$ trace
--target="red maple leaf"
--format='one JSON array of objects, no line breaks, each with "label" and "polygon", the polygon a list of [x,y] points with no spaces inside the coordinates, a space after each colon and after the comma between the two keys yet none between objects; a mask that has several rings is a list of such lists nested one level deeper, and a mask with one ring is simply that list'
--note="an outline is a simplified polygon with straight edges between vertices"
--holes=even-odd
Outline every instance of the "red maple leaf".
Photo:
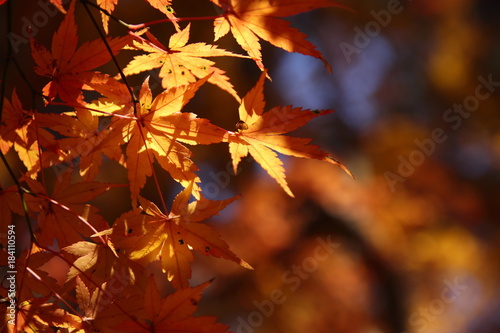
[{"label": "red maple leaf", "polygon": [[165,298],[161,298],[160,293],[153,277],[151,277],[144,296],[144,305],[143,310],[137,313],[137,321],[127,320],[114,327],[122,332],[147,333],[151,332],[162,333],[175,333],[186,332],[209,333],[224,333],[228,331],[228,326],[216,322],[216,318],[209,316],[202,316],[194,317],[193,315],[197,308],[197,304],[201,298],[201,293],[211,282],[207,282],[200,285],[179,290]]},{"label": "red maple leaf", "polygon": [[175,288],[185,288],[189,286],[188,280],[191,276],[191,263],[194,259],[192,250],[196,250],[204,254],[230,260],[246,268],[252,269],[250,265],[238,257],[230,250],[228,245],[222,240],[217,232],[209,226],[200,222],[216,214],[226,206],[233,202],[237,197],[225,200],[215,201],[202,198],[194,202],[188,203],[193,188],[191,184],[176,197],[169,214],[164,213],[153,203],[141,197],[140,201],[141,207],[125,214],[116,221],[113,227],[113,231],[116,247],[122,249],[127,255],[131,259],[145,265],[155,260],[159,260],[163,269],[166,273],[169,280]]},{"label": "red maple leaf", "polygon": [[[50,52],[42,45],[32,38],[30,40],[32,55],[37,66],[33,69],[39,75],[48,77],[52,80],[43,88],[43,93],[50,102],[57,96],[62,100],[66,102],[83,102],[83,94],[82,89],[88,89],[86,83],[91,82],[95,73],[94,69],[107,63],[111,58],[104,42],[100,39],[85,43],[77,49],[78,42],[77,27],[75,21],[74,9],[76,1],[72,1],[68,12],[52,39],[52,46]],[[133,38],[132,36],[127,36],[116,38],[107,38],[107,42],[111,49],[113,54],[117,54],[123,47],[131,42]]]},{"label": "red maple leaf", "polygon": [[221,8],[225,13],[214,21],[215,41],[226,35],[230,30],[238,43],[256,62],[260,68],[264,69],[259,38],[263,39],[276,46],[290,52],[296,52],[315,57],[323,61],[330,72],[330,66],[320,52],[306,39],[306,35],[294,28],[290,27],[290,23],[279,18],[293,15],[323,7],[344,7],[338,3],[328,0],[262,0],[258,1],[246,0],[210,0]]}]

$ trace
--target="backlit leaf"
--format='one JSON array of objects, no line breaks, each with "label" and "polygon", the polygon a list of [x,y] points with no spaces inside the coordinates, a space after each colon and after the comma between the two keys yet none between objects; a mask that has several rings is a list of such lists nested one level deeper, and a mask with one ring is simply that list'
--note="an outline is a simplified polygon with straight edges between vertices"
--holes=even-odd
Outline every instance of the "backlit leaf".
[{"label": "backlit leaf", "polygon": [[266,72],[264,71],[256,85],[243,99],[239,109],[240,121],[246,124],[244,128],[240,127],[236,132],[230,132],[227,139],[235,173],[239,163],[248,153],[267,171],[269,175],[277,181],[287,194],[294,197],[285,179],[285,169],[276,152],[287,155],[326,161],[339,166],[351,176],[350,172],[340,163],[335,160],[327,153],[320,150],[318,146],[309,145],[310,139],[280,135],[303,126],[313,118],[334,112],[330,110],[311,111],[289,106],[281,107],[276,107],[264,113],[263,88]]}]

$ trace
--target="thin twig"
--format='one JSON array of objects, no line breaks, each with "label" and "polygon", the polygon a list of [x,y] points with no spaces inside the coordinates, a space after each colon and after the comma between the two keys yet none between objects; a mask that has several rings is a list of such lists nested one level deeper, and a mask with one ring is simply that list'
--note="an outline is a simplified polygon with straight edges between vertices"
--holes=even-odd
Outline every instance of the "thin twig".
[{"label": "thin twig", "polygon": [[31,84],[24,72],[22,68],[15,58],[11,58],[12,62],[15,66],[19,74],[32,93],[33,95],[42,97],[44,100],[48,101],[48,98],[41,93],[36,90]]},{"label": "thin twig", "polygon": [[27,272],[28,272],[32,275],[41,283],[47,288],[52,291],[52,292],[56,298],[57,298],[65,305],[74,313],[81,317],[82,316],[78,314],[78,311],[73,308],[65,299],[50,286],[46,283],[44,281],[37,273],[33,271],[30,267],[26,266],[25,268]]},{"label": "thin twig", "polygon": [[139,102],[123,71],[120,66],[107,40],[105,35],[101,29],[100,29],[99,25],[93,16],[88,7],[89,2],[85,1],[86,0],[81,0],[87,13],[91,20],[94,26],[98,32],[110,55],[114,64],[119,72],[120,76],[124,82],[134,104],[134,114],[137,114],[136,109]]},{"label": "thin twig", "polygon": [[87,4],[97,9],[110,18],[131,30],[138,30],[150,26],[157,24],[169,22],[193,21],[204,20],[213,20],[224,16],[224,14],[210,16],[194,17],[189,17],[177,18],[173,19],[167,18],[139,24],[130,24],[123,21],[119,19],[110,13],[106,10],[95,4],[86,0],[81,0],[82,3]]},{"label": "thin twig", "polygon": [[106,10],[102,8],[96,4],[87,0],[81,0],[82,3],[87,4],[97,9],[110,18],[128,28],[129,28],[129,24],[119,19],[110,13]]},{"label": "thin twig", "polygon": [[143,134],[142,125],[141,127],[139,121],[137,121],[137,128],[139,131],[141,135],[144,145],[148,159],[148,161],[152,170],[152,173],[157,190],[165,213],[169,212],[168,211],[166,204],[166,202],[163,196],[161,188],[156,173],[154,169],[153,160],[150,155],[150,148],[149,150],[147,146],[147,142],[144,132]]},{"label": "thin twig", "polygon": [[153,21],[139,24],[127,24],[125,23],[127,27],[131,30],[136,30],[143,29],[143,28],[157,24],[168,22],[173,22],[188,21],[209,20],[213,20],[225,16],[223,15],[214,15],[214,16],[192,17],[177,18],[174,20],[167,18]]}]

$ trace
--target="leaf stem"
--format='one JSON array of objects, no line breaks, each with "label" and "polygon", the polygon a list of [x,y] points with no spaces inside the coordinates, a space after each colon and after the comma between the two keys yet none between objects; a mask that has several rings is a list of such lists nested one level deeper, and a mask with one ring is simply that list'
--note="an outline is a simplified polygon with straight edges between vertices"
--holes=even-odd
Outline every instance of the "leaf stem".
[{"label": "leaf stem", "polygon": [[15,58],[11,58],[12,62],[15,66],[19,74],[28,87],[32,93],[34,95],[42,97],[45,101],[48,101],[48,98],[41,93],[34,89],[24,72],[23,70]]},{"label": "leaf stem", "polygon": [[154,161],[151,157],[149,148],[147,146],[147,141],[145,135],[142,130],[142,128],[139,123],[140,122],[137,122],[137,126],[140,133],[146,149],[148,161],[150,163],[155,184],[165,213],[169,212],[168,211],[165,200],[163,196],[159,182],[156,173],[154,169]]},{"label": "leaf stem", "polygon": [[57,102],[52,101],[51,100],[50,105],[63,106],[67,106],[75,109],[79,108],[91,111],[102,114],[102,116],[111,116],[124,119],[135,120],[137,119],[137,117],[129,115],[130,114],[120,114],[112,112],[104,111],[97,109],[91,108],[86,105]]},{"label": "leaf stem", "polygon": [[102,8],[98,5],[94,3],[87,0],[81,0],[82,3],[87,4],[97,9],[110,18],[123,25],[127,27],[128,25],[128,24],[117,18],[110,13],[105,9]]},{"label": "leaf stem", "polygon": [[127,27],[131,30],[136,30],[143,29],[143,28],[157,24],[168,22],[192,21],[207,20],[213,20],[224,16],[222,15],[216,15],[212,16],[192,17],[187,17],[172,19],[167,18],[153,21],[139,24],[127,24],[125,23]]},{"label": "leaf stem", "polygon": [[206,20],[213,20],[224,16],[223,14],[210,16],[194,17],[189,17],[177,18],[173,19],[167,18],[139,24],[130,24],[123,21],[119,19],[110,13],[106,10],[95,4],[86,0],[81,0],[82,3],[87,4],[97,9],[110,18],[131,30],[138,30],[150,26],[157,24],[169,22],[193,21]]}]

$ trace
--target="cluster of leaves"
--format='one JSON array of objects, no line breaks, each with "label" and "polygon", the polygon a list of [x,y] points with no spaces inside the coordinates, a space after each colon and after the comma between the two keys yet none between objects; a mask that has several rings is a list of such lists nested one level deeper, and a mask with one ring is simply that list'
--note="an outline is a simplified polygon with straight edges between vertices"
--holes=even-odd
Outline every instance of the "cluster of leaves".
[{"label": "cluster of leaves", "polygon": [[[166,46],[147,29],[149,24],[129,25],[111,16],[118,0],[72,1],[66,9],[61,0],[50,0],[65,16],[52,38],[50,49],[31,37],[30,44],[36,73],[49,81],[40,91],[44,106],[36,110],[26,110],[15,89],[3,101],[0,130],[0,152],[5,166],[16,184],[0,190],[0,208],[1,232],[5,234],[14,214],[26,217],[32,244],[16,259],[17,277],[15,325],[6,314],[6,327],[21,332],[51,332],[67,328],[74,332],[225,332],[228,328],[211,317],[192,317],[201,294],[210,282],[194,287],[189,286],[194,251],[235,262],[245,268],[251,269],[250,265],[234,254],[213,228],[203,222],[237,199],[211,200],[204,197],[188,145],[227,143],[235,171],[242,158],[250,154],[289,195],[294,196],[286,182],[283,165],[277,154],[322,160],[344,167],[306,139],[283,135],[304,125],[313,118],[333,112],[329,110],[312,111],[290,106],[272,108],[265,113],[263,87],[268,75],[262,60],[259,37],[290,52],[299,52],[326,61],[301,33],[279,18],[322,7],[339,6],[330,0],[210,0],[221,9],[221,14],[213,18],[215,42],[230,31],[248,55],[237,54],[208,43],[189,43],[191,25],[176,17],[170,0],[147,0],[151,5],[166,15],[165,23],[171,22],[175,29]],[[238,122],[234,131],[223,129],[193,113],[183,112],[183,108],[207,81],[226,91],[240,103]],[[252,59],[263,72],[252,90],[241,99],[222,69],[215,67],[215,62],[206,58],[223,56]],[[89,202],[110,189],[126,185],[130,190],[132,210],[125,212],[111,224]],[[96,24],[101,37],[79,45],[75,7],[96,8],[101,12],[103,30]],[[154,171],[155,161],[184,187],[168,210]],[[96,180],[105,156],[127,169],[128,184],[103,183]],[[126,78],[158,67],[163,91],[154,96],[146,76],[137,94]],[[123,50],[142,50],[116,76],[96,70],[116,57]],[[147,273],[147,265],[156,261],[176,291],[162,299],[154,278]],[[68,266],[67,279],[61,286],[43,267],[55,258]],[[155,180],[161,200],[161,208],[140,194],[149,177]],[[13,149],[26,168],[19,176],[11,169],[4,156]],[[128,34],[120,37],[107,37],[110,17],[128,27]],[[45,175],[49,169],[55,171],[58,180],[50,187]],[[51,105],[62,105],[70,110],[63,112],[48,112]],[[2,238],[2,265],[8,264],[7,248]],[[9,304],[7,290],[2,288],[3,309]]]}]

